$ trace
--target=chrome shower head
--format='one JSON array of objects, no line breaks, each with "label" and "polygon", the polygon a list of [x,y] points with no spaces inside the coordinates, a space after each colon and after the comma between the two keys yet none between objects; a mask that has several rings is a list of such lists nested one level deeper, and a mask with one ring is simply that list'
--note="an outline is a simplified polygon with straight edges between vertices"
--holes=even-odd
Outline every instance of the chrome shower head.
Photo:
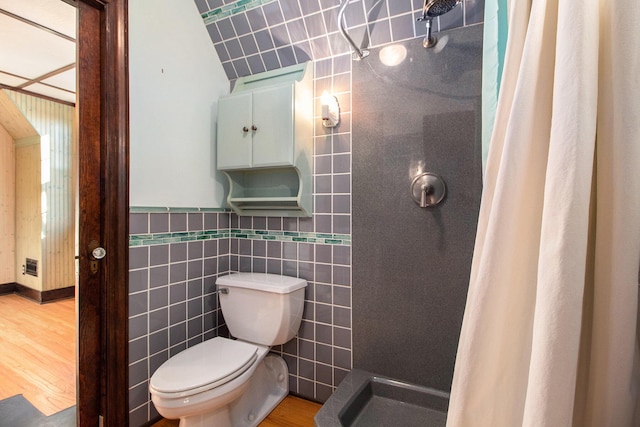
[{"label": "chrome shower head", "polygon": [[448,12],[454,8],[461,0],[427,0],[423,8],[423,17],[433,18],[444,14]]},{"label": "chrome shower head", "polygon": [[450,11],[458,5],[463,0],[425,0],[422,17],[417,19],[420,21],[426,21],[426,25],[427,33],[423,42],[423,47],[427,48],[431,48],[435,46],[437,42],[437,38],[431,34],[432,30],[432,19]]}]

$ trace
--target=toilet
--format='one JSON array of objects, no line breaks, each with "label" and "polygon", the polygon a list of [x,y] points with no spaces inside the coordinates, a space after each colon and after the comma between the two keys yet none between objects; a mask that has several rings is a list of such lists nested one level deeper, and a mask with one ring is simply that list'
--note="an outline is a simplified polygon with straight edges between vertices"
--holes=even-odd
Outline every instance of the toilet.
[{"label": "toilet", "polygon": [[265,273],[233,273],[218,278],[216,282],[221,308],[226,324],[233,339],[217,337],[205,341],[176,354],[159,367],[151,377],[149,389],[155,407],[164,418],[180,420],[180,427],[256,427],[282,400],[289,393],[287,365],[282,358],[269,352],[271,346],[283,344],[290,340],[297,334],[302,318],[306,281],[298,278]]}]

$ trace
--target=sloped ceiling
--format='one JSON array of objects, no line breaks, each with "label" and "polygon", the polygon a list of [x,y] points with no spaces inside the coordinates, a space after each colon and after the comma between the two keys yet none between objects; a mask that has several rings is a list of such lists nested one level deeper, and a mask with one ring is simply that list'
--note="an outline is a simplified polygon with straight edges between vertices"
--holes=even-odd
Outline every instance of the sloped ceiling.
[{"label": "sloped ceiling", "polygon": [[61,0],[0,0],[0,87],[40,95],[69,104],[75,104],[76,80],[76,8]]},{"label": "sloped ceiling", "polygon": [[19,109],[7,95],[2,91],[0,91],[0,124],[9,134],[14,141],[38,135],[37,131],[33,127]]}]

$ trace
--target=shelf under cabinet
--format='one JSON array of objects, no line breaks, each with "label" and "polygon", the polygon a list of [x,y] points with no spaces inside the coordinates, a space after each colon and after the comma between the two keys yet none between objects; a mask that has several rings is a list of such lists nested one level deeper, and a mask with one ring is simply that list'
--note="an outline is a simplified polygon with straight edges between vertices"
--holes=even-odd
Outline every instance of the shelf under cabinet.
[{"label": "shelf under cabinet", "polygon": [[286,168],[237,171],[224,171],[229,178],[230,186],[229,196],[227,200],[230,207],[240,215],[287,216],[311,216],[311,190],[303,191],[305,186],[296,168]]},{"label": "shelf under cabinet", "polygon": [[221,97],[219,102],[217,140],[217,168],[227,176],[229,183],[228,205],[239,215],[306,217],[312,216],[313,120],[313,65],[309,62],[281,69],[239,78],[232,93]]}]

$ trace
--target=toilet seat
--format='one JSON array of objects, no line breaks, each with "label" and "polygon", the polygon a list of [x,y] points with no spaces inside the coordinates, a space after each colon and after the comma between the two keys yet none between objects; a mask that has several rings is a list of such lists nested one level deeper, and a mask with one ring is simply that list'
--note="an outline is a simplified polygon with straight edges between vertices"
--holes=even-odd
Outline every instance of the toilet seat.
[{"label": "toilet seat", "polygon": [[161,365],[151,378],[150,385],[150,391],[160,397],[171,398],[190,396],[219,386],[228,382],[239,376],[249,368],[256,360],[258,356],[258,347],[250,343],[219,337],[215,337],[187,349],[174,356]]}]

